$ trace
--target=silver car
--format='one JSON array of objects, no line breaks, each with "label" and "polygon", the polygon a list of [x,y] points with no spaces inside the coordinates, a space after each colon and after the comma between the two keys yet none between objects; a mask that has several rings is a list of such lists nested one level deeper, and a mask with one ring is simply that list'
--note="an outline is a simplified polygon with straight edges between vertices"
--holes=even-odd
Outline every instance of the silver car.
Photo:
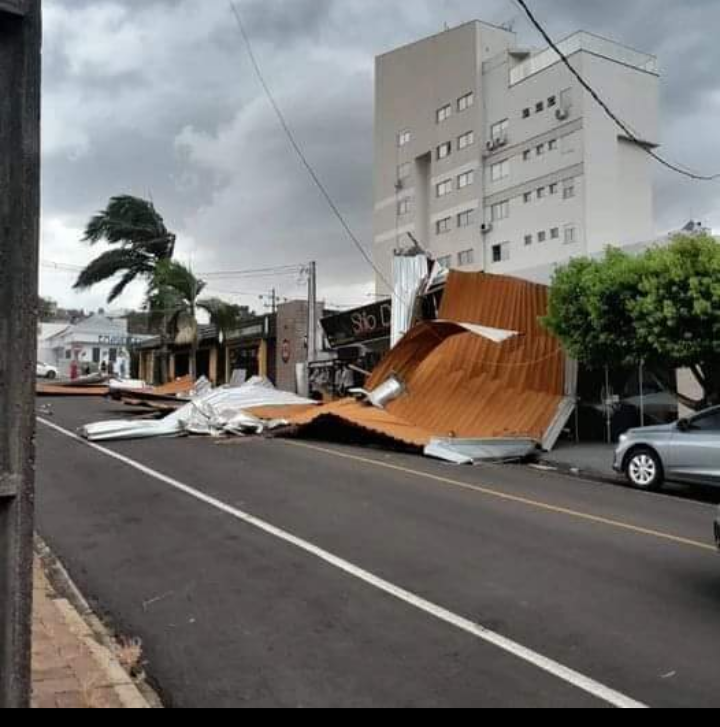
[{"label": "silver car", "polygon": [[666,480],[706,485],[720,486],[720,407],[715,407],[673,424],[633,429],[621,437],[615,456],[614,468],[618,472],[624,473],[632,485],[640,489],[653,491],[660,489]]}]

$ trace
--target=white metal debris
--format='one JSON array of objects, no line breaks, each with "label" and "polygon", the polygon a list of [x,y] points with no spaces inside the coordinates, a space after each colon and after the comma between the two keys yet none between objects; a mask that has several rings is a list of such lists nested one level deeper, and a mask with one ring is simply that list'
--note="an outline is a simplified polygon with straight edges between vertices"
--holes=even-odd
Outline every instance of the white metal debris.
[{"label": "white metal debris", "polygon": [[502,462],[517,461],[525,459],[537,451],[538,443],[531,439],[514,438],[500,439],[442,439],[438,438],[431,441],[424,451],[426,456],[457,464],[474,464],[478,462]]},{"label": "white metal debris", "polygon": [[102,422],[85,426],[79,432],[90,441],[106,441],[180,436],[184,434],[198,434],[214,436],[230,434],[261,433],[266,429],[278,426],[279,422],[261,420],[247,413],[248,409],[264,407],[308,406],[318,403],[277,389],[266,379],[256,377],[239,387],[225,387],[209,390],[194,397],[188,404],[159,421],[139,421],[133,420]]}]

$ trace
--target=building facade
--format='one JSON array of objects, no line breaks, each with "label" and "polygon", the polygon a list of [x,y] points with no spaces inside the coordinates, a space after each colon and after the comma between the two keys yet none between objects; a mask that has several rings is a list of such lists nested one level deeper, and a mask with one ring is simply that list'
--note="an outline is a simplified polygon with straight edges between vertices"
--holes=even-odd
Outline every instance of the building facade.
[{"label": "building facade", "polygon": [[[659,77],[656,58],[581,31],[558,44],[581,75],[602,96],[642,143],[626,137],[591,97],[552,49],[536,52],[519,47],[514,33],[475,21],[383,55],[376,62],[374,257],[387,282],[391,277],[393,251],[411,243],[408,233],[447,267],[520,276],[538,282],[548,282],[555,267],[574,256],[599,254],[607,245],[632,246],[654,239],[652,161],[643,146],[654,147],[658,134]],[[389,293],[385,282],[378,277],[378,292]]]},{"label": "building facade", "polygon": [[85,372],[98,373],[103,367],[113,370],[117,375],[130,374],[130,348],[148,336],[129,336],[127,322],[124,318],[111,318],[102,314],[95,314],[77,324],[53,325],[41,328],[39,340],[39,360],[56,367],[62,377],[69,377],[74,371],[79,374]]},{"label": "building facade", "polygon": [[[205,376],[216,386],[230,382],[235,372],[243,371],[247,377],[259,376],[267,378],[283,390],[297,393],[298,364],[308,364],[308,301],[297,300],[279,304],[276,312],[250,318],[239,324],[235,330],[222,332],[214,325],[201,325],[198,329],[198,343],[196,355],[196,370],[198,377]],[[169,335],[164,342],[159,336],[145,341],[132,350],[137,360],[139,378],[153,384],[162,384],[190,374],[192,349],[186,340],[175,340]],[[317,319],[322,318],[323,306],[318,304]]]}]

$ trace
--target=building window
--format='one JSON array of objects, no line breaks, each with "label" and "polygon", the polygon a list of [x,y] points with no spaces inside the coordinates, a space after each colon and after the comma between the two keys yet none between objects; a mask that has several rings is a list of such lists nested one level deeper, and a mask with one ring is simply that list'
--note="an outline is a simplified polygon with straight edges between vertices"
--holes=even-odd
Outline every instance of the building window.
[{"label": "building window", "polygon": [[544,111],[545,107],[544,102],[541,101],[536,104],[536,113],[541,113]]},{"label": "building window", "polygon": [[538,243],[545,243],[547,239],[547,233],[544,231],[542,231],[537,234]]},{"label": "building window", "polygon": [[551,96],[548,100],[547,102],[548,108],[552,108],[556,106],[557,104],[557,97],[555,96]]},{"label": "building window", "polygon": [[470,249],[470,250],[463,251],[458,254],[458,262],[460,267],[463,267],[473,265],[475,261],[475,255],[474,250]]},{"label": "building window", "polygon": [[65,352],[65,358],[66,360],[70,360],[72,357],[72,351],[69,349],[68,348]]},{"label": "building window", "polygon": [[571,178],[563,181],[563,198],[566,200],[574,198],[576,196],[575,183],[575,178]]},{"label": "building window", "polygon": [[493,222],[498,222],[505,219],[509,218],[510,214],[510,201],[504,201],[499,203],[498,203],[491,206],[491,218]]},{"label": "building window", "polygon": [[473,92],[461,97],[458,101],[458,111],[463,112],[474,106],[475,97]]},{"label": "building window", "polygon": [[523,119],[529,119],[531,115],[531,109],[529,108],[524,108],[522,114]]},{"label": "building window", "polygon": [[569,225],[565,227],[564,234],[564,242],[568,245],[578,243],[579,239],[577,227],[573,225]]},{"label": "building window", "polygon": [[476,210],[469,210],[458,214],[457,221],[458,227],[461,228],[471,227],[475,223],[476,217]]},{"label": "building window", "polygon": [[560,235],[560,231],[557,227],[551,229],[551,239],[555,240],[559,239]]},{"label": "building window", "polygon": [[405,198],[398,201],[397,210],[399,216],[404,216],[410,214],[412,210],[412,202],[411,198]]},{"label": "building window", "polygon": [[546,192],[546,187],[542,187],[537,189],[536,193],[538,201],[539,200],[545,198]]},{"label": "building window", "polygon": [[118,359],[118,350],[115,348],[110,348],[109,351],[109,362],[112,363],[116,363]]},{"label": "building window", "polygon": [[545,144],[541,144],[536,147],[536,153],[538,157],[544,155],[545,153]]},{"label": "building window", "polygon": [[444,256],[437,259],[437,263],[444,268],[448,270],[452,268],[452,255],[447,255],[449,256]]},{"label": "building window", "polygon": [[452,113],[452,105],[449,104],[437,110],[437,123],[442,123],[446,121],[451,117]]},{"label": "building window", "polygon": [[398,146],[401,148],[408,145],[412,139],[412,133],[408,130],[402,130],[398,135]]},{"label": "building window", "polygon": [[507,261],[510,259],[510,248],[509,243],[501,243],[493,246],[492,251],[492,259],[495,264]]},{"label": "building window", "polygon": [[491,166],[491,181],[495,182],[499,181],[508,177],[510,173],[510,168],[509,159]]},{"label": "building window", "polygon": [[527,192],[523,195],[524,203],[528,204],[532,202],[532,194],[531,192]]},{"label": "building window", "polygon": [[444,159],[450,156],[452,151],[452,147],[451,142],[447,142],[437,147],[437,159],[440,160]]},{"label": "building window", "polygon": [[527,162],[528,161],[531,159],[531,150],[525,150],[523,153],[523,160]]},{"label": "building window", "polygon": [[559,192],[559,187],[558,183],[554,183],[549,186],[549,191],[550,195],[555,195]]},{"label": "building window", "polygon": [[399,181],[404,181],[408,179],[411,175],[412,167],[410,163],[403,163],[398,168],[397,177]]},{"label": "building window", "polygon": [[557,150],[558,147],[558,143],[556,139],[554,139],[548,142],[548,149],[549,151],[553,151]]},{"label": "building window", "polygon": [[452,228],[452,218],[448,217],[443,219],[436,222],[436,234],[441,235],[446,234],[450,232]]},{"label": "building window", "polygon": [[475,143],[475,137],[474,132],[471,131],[459,137],[458,142],[458,149],[461,150],[468,148]]},{"label": "building window", "polygon": [[458,189],[463,189],[474,184],[475,178],[475,173],[473,169],[471,171],[458,175]]},{"label": "building window", "polygon": [[525,246],[531,246],[533,243],[533,236],[531,235],[526,235],[524,239]]},{"label": "building window", "polygon": [[492,141],[496,143],[501,142],[506,142],[508,137],[509,127],[509,120],[506,119],[495,124],[491,128],[491,135]]},{"label": "building window", "polygon": [[445,180],[437,185],[436,192],[438,198],[444,197],[452,193],[453,189],[453,184],[452,180]]}]

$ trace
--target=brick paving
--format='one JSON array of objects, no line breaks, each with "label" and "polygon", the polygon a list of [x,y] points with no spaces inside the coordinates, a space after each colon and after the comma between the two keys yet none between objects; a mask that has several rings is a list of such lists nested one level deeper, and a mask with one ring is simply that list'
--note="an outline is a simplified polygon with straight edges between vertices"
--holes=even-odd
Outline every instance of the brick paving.
[{"label": "brick paving", "polygon": [[89,627],[67,600],[59,598],[50,585],[41,567],[36,563],[35,568],[33,630],[33,708],[88,709],[140,708],[148,706],[130,679],[107,649],[100,645]]}]

